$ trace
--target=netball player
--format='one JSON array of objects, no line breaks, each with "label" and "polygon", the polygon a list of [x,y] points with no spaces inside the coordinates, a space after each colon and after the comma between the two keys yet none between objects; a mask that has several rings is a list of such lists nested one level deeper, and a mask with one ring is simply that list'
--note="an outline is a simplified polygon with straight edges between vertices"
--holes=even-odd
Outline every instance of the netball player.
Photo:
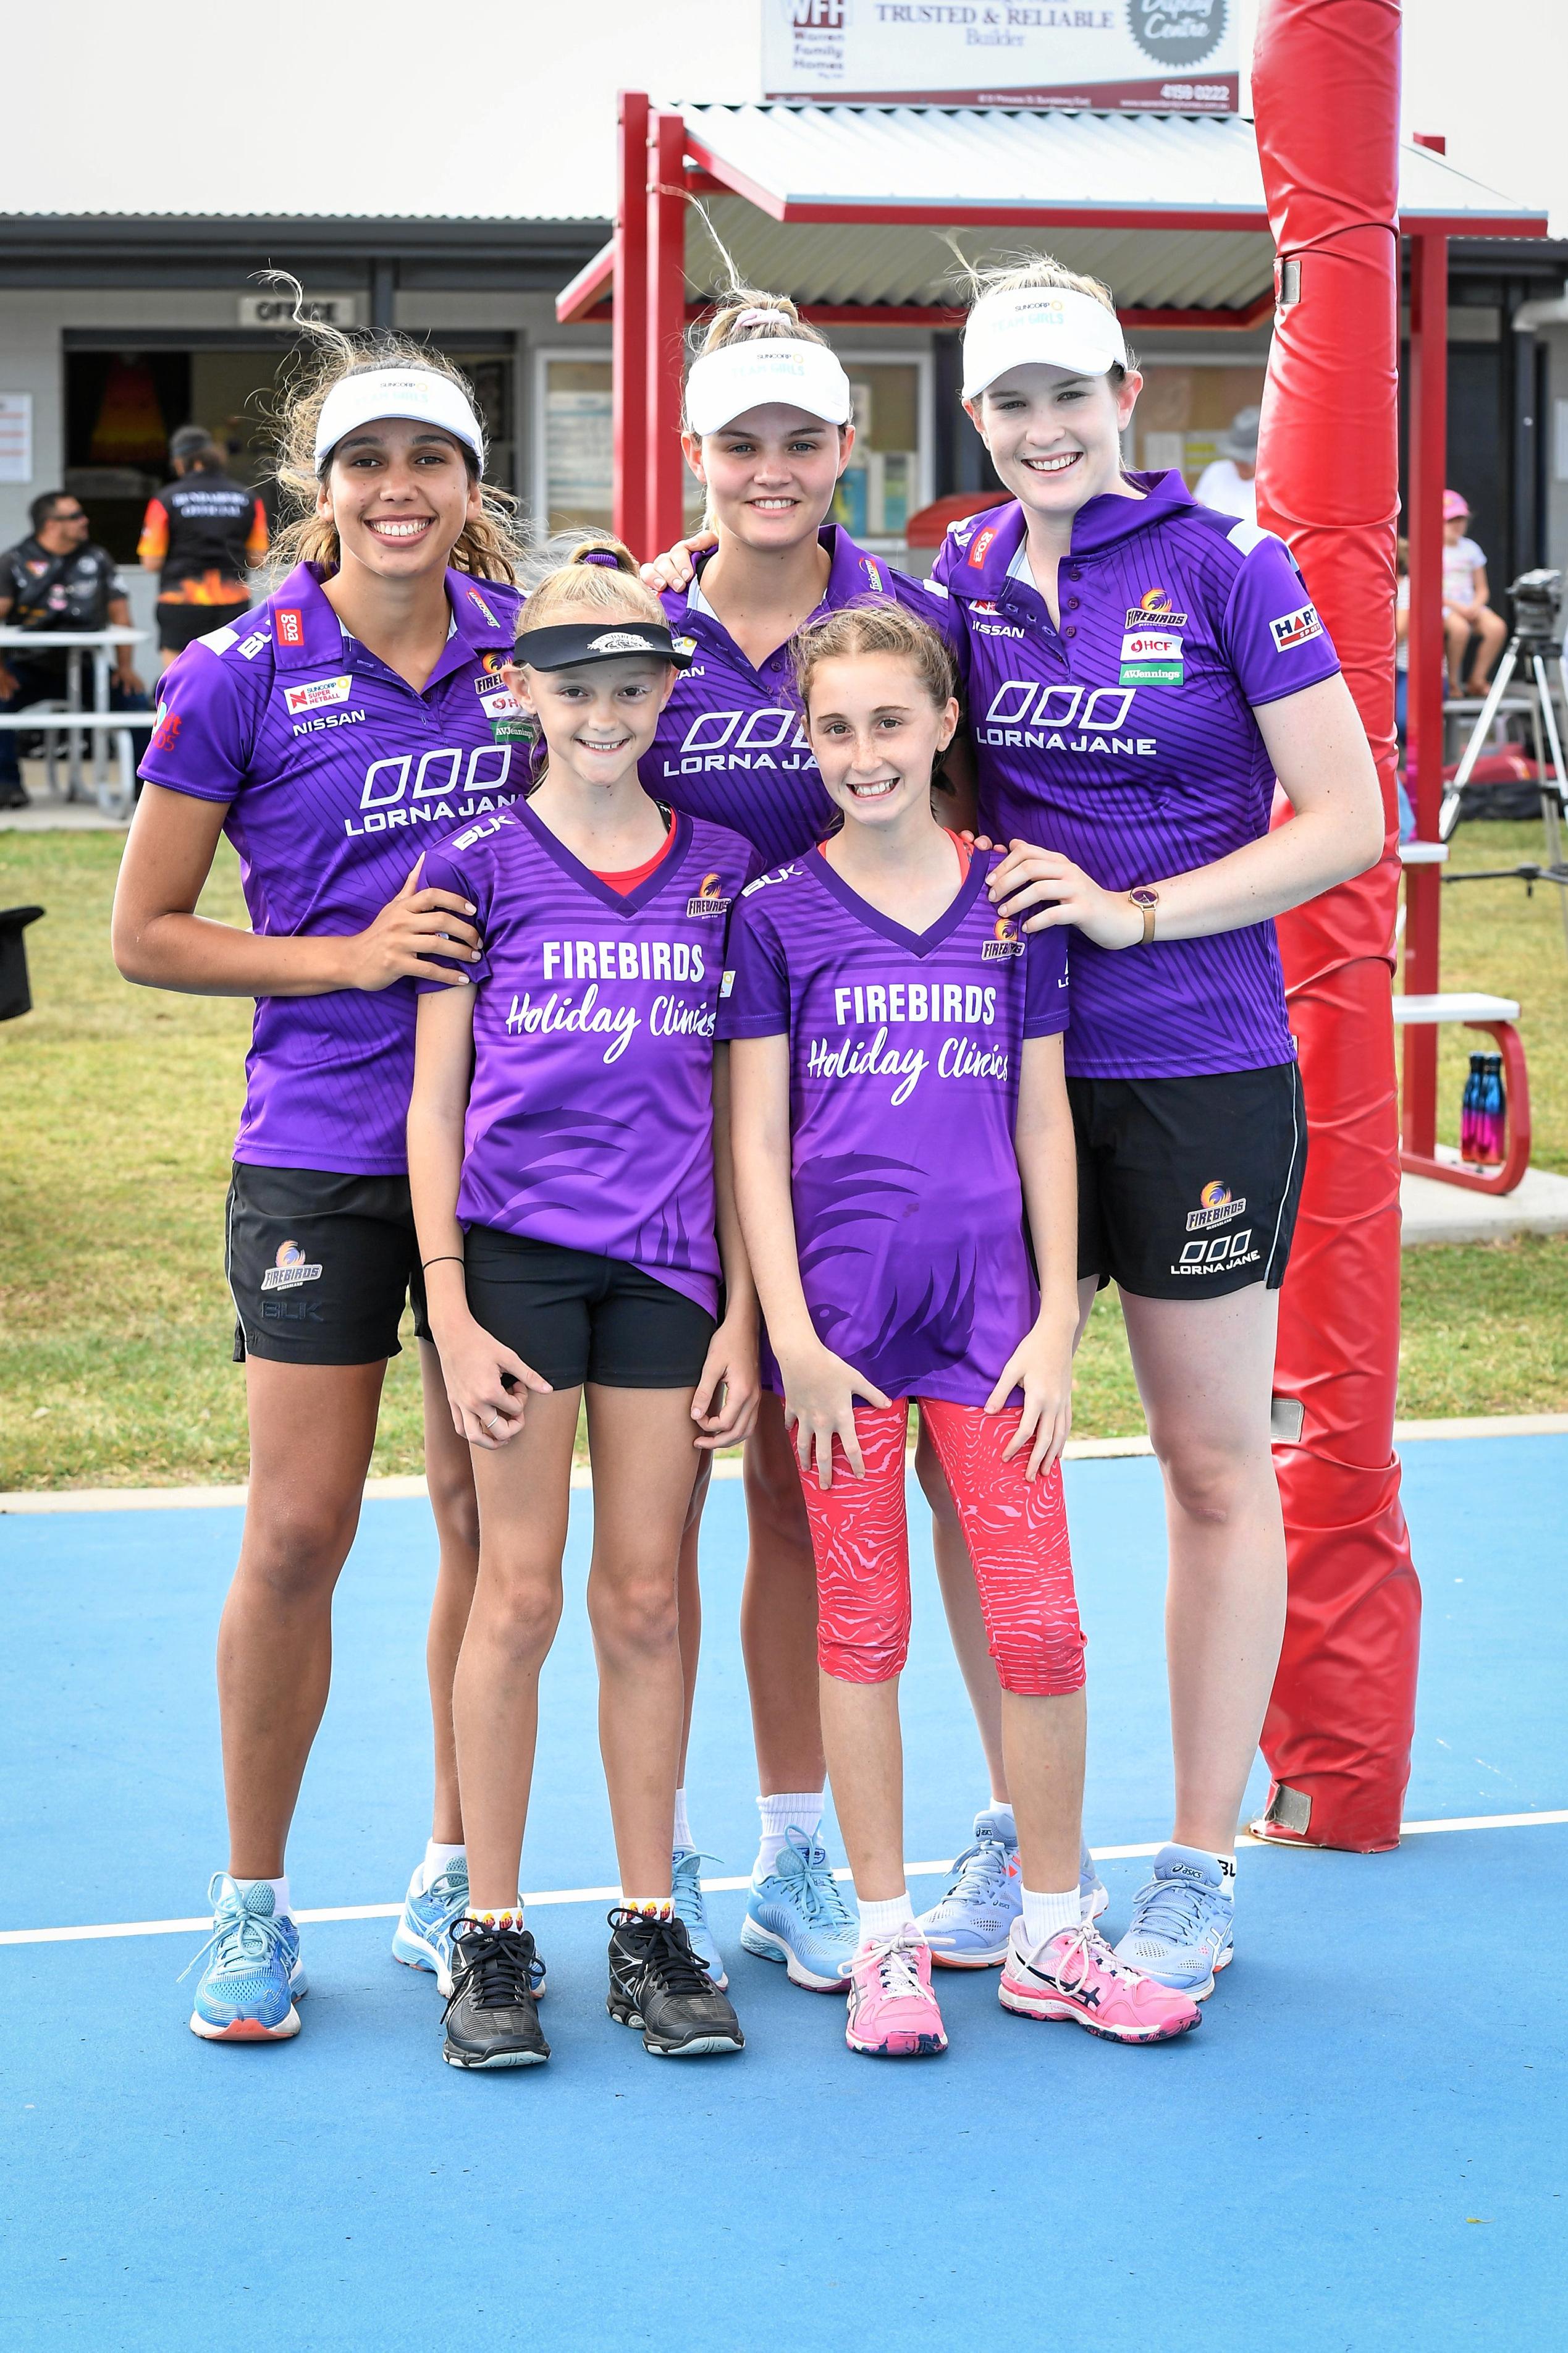
[{"label": "netball player", "polygon": [[677,1599],[680,1542],[701,1451],[744,1438],[756,1407],[757,1320],[714,1114],[723,1089],[713,1041],[728,913],[755,860],[735,832],[673,811],[643,790],[637,773],[682,656],[624,548],[586,543],[528,597],[510,679],[542,733],[548,763],[531,799],[459,829],[430,866],[452,902],[473,905],[485,945],[466,988],[424,984],[408,1132],[411,1181],[432,1321],[456,1426],[473,1451],[482,1528],[478,1584],[457,1670],[454,1706],[471,1900],[453,1942],[444,2056],[463,2068],[518,2067],[549,2056],[534,2007],[543,1972],[517,1890],[536,1735],[538,1680],[558,1621],[574,1443],[584,1400],[595,1497],[588,1604],[600,1673],[600,1733],[622,1880],[610,1950],[609,2010],[659,2056],[739,2050],[744,2042],[730,2002],[704,1968],[674,1910],[670,1836],[685,1704]]},{"label": "netball player", "polygon": [[[256,611],[191,646],[166,672],[115,902],[114,955],[125,976],[148,986],[258,1000],[226,1220],[226,1263],[246,1377],[252,1462],[245,1531],[219,1635],[218,1671],[230,1843],[226,1869],[214,1876],[215,1927],[189,2022],[206,2040],[279,2040],[297,2033],[303,1978],[285,1869],[284,1842],[330,1682],[332,1591],[355,1531],[384,1375],[405,1301],[413,1301],[427,1406],[427,1472],[442,1554],[428,1655],[437,1734],[437,1836],[413,1886],[434,1932],[465,1894],[450,1727],[450,1683],[478,1553],[468,1451],[453,1430],[427,1330],[408,1188],[404,1129],[413,1060],[416,975],[459,991],[479,945],[470,906],[424,884],[420,862],[434,834],[514,800],[522,778],[519,748],[507,739],[516,546],[503,501],[483,485],[484,434],[459,374],[421,348],[380,337],[370,353],[329,334],[321,364],[288,404],[281,478],[304,512],[280,544],[296,565]],[[252,930],[226,926],[195,913],[220,834],[238,851]]]},{"label": "netball player", "polygon": [[721,1024],[731,1043],[738,1203],[768,1329],[771,1380],[794,1438],[811,1525],[818,1588],[821,1715],[836,1807],[849,1852],[859,1912],[846,2031],[850,2049],[874,2055],[927,2055],[947,2046],[931,1981],[931,1954],[904,1883],[899,1686],[910,1622],[904,1495],[909,1399],[917,1398],[965,1532],[1000,1683],[1005,1764],[1020,1834],[1021,1905],[1000,1989],[1005,2006],[1131,2042],[1166,2039],[1200,2022],[1196,2005],[1118,1963],[1079,1909],[1084,1664],[1058,1461],[1068,1427],[1077,1299],[1073,1132],[1061,1069],[1068,1006],[1066,942],[1059,932],[1026,942],[986,893],[994,857],[972,851],[931,814],[931,771],[959,718],[952,660],[937,635],[896,605],[829,616],[799,634],[794,656],[810,739],[843,828],[748,891],[735,924]]},{"label": "netball player", "polygon": [[[981,833],[1009,849],[987,886],[997,909],[1035,934],[1072,926],[1073,1020],[1065,1058],[1079,1155],[1080,1316],[1109,1280],[1121,1289],[1131,1356],[1165,1486],[1170,1560],[1166,1625],[1176,1784],[1176,1819],[1117,1951],[1169,1985],[1202,1999],[1232,1956],[1236,1825],[1277,1662],[1285,1606],[1285,1545],[1269,1435],[1277,1310],[1302,1180],[1306,1128],[1272,917],[1368,867],[1382,853],[1384,820],[1373,759],[1329,638],[1286,546],[1264,530],[1198,504],[1178,473],[1127,474],[1121,452],[1140,386],[1106,289],[1046,259],[992,277],[970,313],[963,346],[963,401],[1010,498],[950,532],[935,570],[963,625],[961,654],[977,771]],[[1269,830],[1276,779],[1292,816]]]}]

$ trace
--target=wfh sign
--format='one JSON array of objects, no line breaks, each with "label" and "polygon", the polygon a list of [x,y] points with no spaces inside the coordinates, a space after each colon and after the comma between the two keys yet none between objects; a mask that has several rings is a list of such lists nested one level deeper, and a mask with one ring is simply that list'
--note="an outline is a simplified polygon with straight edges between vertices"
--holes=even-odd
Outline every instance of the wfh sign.
[{"label": "wfh sign", "polygon": [[1102,5],[985,5],[985,0],[763,0],[763,86],[771,99],[1233,112],[1238,99],[1237,0],[1105,0]]}]

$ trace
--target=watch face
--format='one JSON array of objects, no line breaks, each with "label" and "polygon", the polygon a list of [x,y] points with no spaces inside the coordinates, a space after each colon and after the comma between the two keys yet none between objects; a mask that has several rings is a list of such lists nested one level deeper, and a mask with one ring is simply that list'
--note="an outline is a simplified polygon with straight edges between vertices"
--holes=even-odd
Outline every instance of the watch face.
[{"label": "watch face", "polygon": [[1153,890],[1146,886],[1141,886],[1132,890],[1129,895],[1133,903],[1142,908],[1158,905],[1158,893]]}]

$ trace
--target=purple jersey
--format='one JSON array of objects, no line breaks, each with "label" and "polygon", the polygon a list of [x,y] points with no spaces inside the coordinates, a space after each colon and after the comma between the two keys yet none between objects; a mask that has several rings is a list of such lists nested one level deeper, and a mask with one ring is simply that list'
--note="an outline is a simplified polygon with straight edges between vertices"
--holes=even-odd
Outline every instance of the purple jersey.
[{"label": "purple jersey", "polygon": [[952,905],[925,934],[915,935],[861,899],[816,850],[752,884],[735,913],[719,1028],[721,1038],[790,1037],[792,1190],[801,1282],[818,1337],[889,1396],[917,1395],[981,1406],[1037,1313],[1014,1138],[1022,1041],[1068,1026],[1067,934],[1059,929],[1025,937],[990,904],[984,884],[995,859],[975,856]]},{"label": "purple jersey", "polygon": [[[1000,843],[1016,838],[1066,854],[1107,889],[1121,892],[1208,864],[1267,833],[1274,787],[1273,770],[1252,710],[1335,675],[1339,662],[1290,555],[1279,540],[1252,524],[1196,504],[1176,473],[1131,476],[1148,494],[1140,500],[1101,494],[1075,516],[1070,554],[1059,565],[1060,628],[1027,575],[1022,510],[1015,501],[952,527],[935,567],[967,627],[963,651],[969,727],[976,749],[981,827]],[[1066,1065],[1073,1075],[1136,1078],[1208,1074],[1281,1064],[1293,1059],[1275,925],[1269,921],[1226,933],[1113,953],[1074,933],[1074,1012]]]},{"label": "purple jersey", "polygon": [[747,843],[729,830],[678,814],[675,840],[653,872],[624,896],[582,864],[524,803],[459,831],[429,860],[431,879],[476,904],[485,955],[475,966],[474,1056],[458,1210],[458,1219],[636,1264],[713,1314],[720,1295],[712,1151],[712,1049],[728,912],[756,863]]},{"label": "purple jersey", "polygon": [[[140,775],[163,787],[228,805],[223,829],[237,849],[252,929],[261,935],[346,935],[363,931],[402,887],[419,853],[455,822],[514,800],[527,773],[522,746],[505,739],[513,703],[499,670],[510,657],[516,592],[448,571],[451,635],[423,691],[417,691],[344,631],[313,566],[300,566],[238,626],[217,628],[185,651],[160,681],[159,715]],[[415,987],[404,979],[381,991],[258,998],[236,1158],[246,1163],[365,1175],[399,1174],[406,1167],[405,1124],[412,1073]]]},{"label": "purple jersey", "polygon": [[[753,669],[701,592],[701,558],[697,579],[687,589],[662,596],[669,627],[693,651],[692,667],[679,675],[661,717],[654,744],[639,764],[640,779],[647,791],[670,805],[738,830],[752,843],[766,866],[795,857],[822,839],[836,813],[808,745],[793,684],[787,642]],[[946,594],[895,571],[882,558],[862,552],[841,527],[829,525],[818,534],[832,561],[826,596],[813,618],[857,601],[892,596],[948,637],[957,653],[959,628]]]}]

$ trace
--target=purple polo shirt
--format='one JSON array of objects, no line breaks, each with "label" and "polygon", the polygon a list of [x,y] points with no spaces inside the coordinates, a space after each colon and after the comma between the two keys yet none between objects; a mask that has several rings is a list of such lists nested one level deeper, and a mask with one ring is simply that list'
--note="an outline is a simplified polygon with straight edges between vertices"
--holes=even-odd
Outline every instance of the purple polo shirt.
[{"label": "purple polo shirt", "polygon": [[[1253,711],[1337,673],[1337,657],[1284,543],[1254,525],[1198,504],[1173,473],[1130,476],[1146,497],[1096,496],[1075,517],[1070,554],[1059,566],[1059,628],[1026,571],[1023,510],[1014,501],[952,527],[935,568],[963,623],[968,726],[976,751],[981,827],[1000,843],[1016,838],[1062,853],[1117,892],[1213,862],[1268,831],[1275,777]],[[1223,934],[1112,953],[1073,933],[1073,1021],[1066,1050],[1070,1074],[1128,1079],[1205,1074],[1279,1065],[1293,1059],[1275,925],[1269,921]]]},{"label": "purple polo shirt", "polygon": [[[1022,1040],[1065,1029],[1068,1016],[1067,933],[1059,929],[1025,937],[991,905],[984,884],[998,859],[976,853],[950,908],[918,936],[869,905],[814,850],[751,885],[734,913],[720,1021],[721,1039],[789,1035],[792,1195],[802,1284],[819,1338],[889,1397],[914,1395],[982,1406],[1038,1312],[1014,1142]],[[771,1355],[763,1370],[774,1389],[782,1386]]]},{"label": "purple polo shirt", "polygon": [[[158,720],[139,774],[161,786],[227,806],[223,829],[237,851],[250,924],[258,935],[348,935],[363,931],[403,886],[418,855],[454,823],[513,801],[527,776],[524,745],[503,739],[512,702],[498,671],[510,657],[517,592],[452,570],[446,575],[452,631],[424,690],[416,690],[343,630],[313,566],[300,565],[244,620],[195,641],[160,680]],[[412,1072],[416,990],[403,979],[382,991],[258,998],[236,1159],[250,1164],[370,1175],[400,1174],[406,1166],[405,1124]]]},{"label": "purple polo shirt", "polygon": [[586,868],[523,803],[463,828],[429,859],[431,880],[467,897],[478,907],[484,958],[475,966],[474,1055],[458,1210],[460,1220],[636,1264],[712,1314],[717,1310],[721,1268],[714,1226],[712,1045],[730,910],[756,863],[747,842],[726,829],[678,814],[675,840],[654,871],[624,896]]},{"label": "purple polo shirt", "polygon": [[[702,558],[693,585],[661,598],[673,635],[689,642],[694,657],[690,669],[679,675],[653,745],[638,765],[644,789],[674,807],[743,833],[770,867],[795,856],[822,839],[835,812],[808,745],[793,684],[787,641],[754,669],[701,594]],[[957,646],[958,632],[946,593],[895,571],[884,559],[861,550],[840,526],[828,525],[818,535],[832,562],[826,595],[811,619],[851,603],[890,596],[920,615]]]}]

